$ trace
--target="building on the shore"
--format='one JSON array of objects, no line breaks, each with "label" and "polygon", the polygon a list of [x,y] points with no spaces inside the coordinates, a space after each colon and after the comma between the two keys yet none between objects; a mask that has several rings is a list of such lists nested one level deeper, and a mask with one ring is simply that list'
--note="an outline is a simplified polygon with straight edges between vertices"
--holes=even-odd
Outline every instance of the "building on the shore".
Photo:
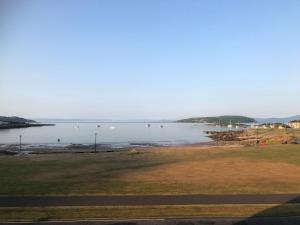
[{"label": "building on the shore", "polygon": [[300,120],[293,120],[294,121],[290,121],[288,124],[290,127],[296,129],[300,129]]},{"label": "building on the shore", "polygon": [[278,129],[282,129],[291,128],[289,126],[285,125],[280,125],[279,124]]},{"label": "building on the shore", "polygon": [[256,125],[255,128],[258,129],[284,129],[291,128],[290,126],[283,123],[263,123],[265,124]]},{"label": "building on the shore", "polygon": [[0,120],[0,125],[7,124],[9,123],[1,121]]}]

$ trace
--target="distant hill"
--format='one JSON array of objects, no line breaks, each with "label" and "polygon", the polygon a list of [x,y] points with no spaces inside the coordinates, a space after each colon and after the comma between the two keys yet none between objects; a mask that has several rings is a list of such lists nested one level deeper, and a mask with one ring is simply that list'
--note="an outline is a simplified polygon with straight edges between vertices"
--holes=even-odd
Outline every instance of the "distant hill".
[{"label": "distant hill", "polygon": [[146,119],[124,120],[118,119],[120,120],[112,119],[78,119],[74,118],[70,119],[56,118],[38,118],[34,120],[38,121],[36,122],[49,123],[167,123],[174,122],[174,120],[154,120]]},{"label": "distant hill", "polygon": [[32,120],[31,120],[19,117],[10,117],[0,116],[0,120],[1,122],[12,123],[33,123],[36,121]]},{"label": "distant hill", "polygon": [[254,123],[257,121],[254,119],[249,117],[241,116],[236,116],[226,115],[226,116],[208,117],[198,117],[190,118],[179,120],[177,122],[196,123],[212,123],[217,124],[226,125],[230,124],[230,121],[232,124],[245,123]]},{"label": "distant hill", "polygon": [[49,126],[53,126],[56,124],[41,123],[37,123],[36,121],[19,117],[10,117],[0,116],[0,129],[6,129],[23,128],[34,127]]},{"label": "distant hill", "polygon": [[256,118],[257,122],[260,123],[288,123],[290,121],[294,120],[298,120],[300,119],[300,115],[298,115],[294,116],[281,118]]}]

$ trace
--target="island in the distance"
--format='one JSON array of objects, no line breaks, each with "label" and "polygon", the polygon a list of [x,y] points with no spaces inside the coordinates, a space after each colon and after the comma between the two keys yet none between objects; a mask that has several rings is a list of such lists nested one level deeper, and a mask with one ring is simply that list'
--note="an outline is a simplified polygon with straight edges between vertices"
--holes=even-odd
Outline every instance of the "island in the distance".
[{"label": "island in the distance", "polygon": [[48,126],[53,126],[56,124],[51,124],[39,123],[33,120],[13,116],[13,117],[0,116],[0,129],[4,129],[21,128],[33,127]]},{"label": "island in the distance", "polygon": [[255,123],[256,123],[256,120],[252,118],[244,116],[240,116],[224,115],[226,116],[207,117],[196,117],[178,120],[177,122],[188,123],[203,123],[214,124],[218,124],[222,126],[226,126],[230,124],[234,125],[236,124]]}]

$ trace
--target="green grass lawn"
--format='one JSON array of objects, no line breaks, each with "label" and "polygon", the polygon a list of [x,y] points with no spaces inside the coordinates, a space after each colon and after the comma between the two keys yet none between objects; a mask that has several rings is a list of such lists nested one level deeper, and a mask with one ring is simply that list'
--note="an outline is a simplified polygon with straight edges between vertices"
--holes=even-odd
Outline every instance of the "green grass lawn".
[{"label": "green grass lawn", "polygon": [[273,145],[273,146],[236,148],[216,148],[204,149],[199,147],[165,148],[150,150],[140,150],[136,152],[116,152],[92,154],[58,154],[18,156],[0,156],[0,195],[70,195],[93,194],[107,195],[128,194],[199,194],[274,193],[300,193],[300,145]]}]

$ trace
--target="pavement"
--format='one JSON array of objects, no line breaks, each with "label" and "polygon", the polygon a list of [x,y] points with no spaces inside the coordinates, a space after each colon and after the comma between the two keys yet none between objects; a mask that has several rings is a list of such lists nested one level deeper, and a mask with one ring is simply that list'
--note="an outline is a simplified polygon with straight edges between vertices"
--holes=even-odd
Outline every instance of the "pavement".
[{"label": "pavement", "polygon": [[[156,195],[134,196],[14,196],[0,197],[0,207],[36,207],[59,206],[122,206],[145,205],[182,205],[205,204],[291,204],[300,203],[300,194],[260,194],[258,195],[178,195],[168,195],[162,196]],[[299,216],[287,217],[259,217],[259,216],[247,218],[225,217],[192,218],[176,219],[141,219],[99,220],[95,219],[87,220],[68,220],[52,221],[24,222],[0,222],[0,225],[296,225],[300,224],[300,211]]]},{"label": "pavement", "polygon": [[272,217],[250,218],[223,218],[217,217],[219,218],[203,218],[181,219],[149,219],[127,220],[88,220],[66,221],[56,221],[34,222],[27,222],[29,223],[19,222],[21,223],[13,222],[9,223],[9,222],[0,223],[0,225],[296,225],[300,224],[300,217]]},{"label": "pavement", "polygon": [[35,207],[58,206],[118,206],[149,205],[182,205],[205,204],[273,204],[296,203],[300,203],[300,194],[268,194],[246,195],[238,195],[166,195],[153,195],[137,196],[133,195],[129,196],[60,196],[20,196],[16,197],[12,196],[6,197],[0,197],[0,207]]}]

